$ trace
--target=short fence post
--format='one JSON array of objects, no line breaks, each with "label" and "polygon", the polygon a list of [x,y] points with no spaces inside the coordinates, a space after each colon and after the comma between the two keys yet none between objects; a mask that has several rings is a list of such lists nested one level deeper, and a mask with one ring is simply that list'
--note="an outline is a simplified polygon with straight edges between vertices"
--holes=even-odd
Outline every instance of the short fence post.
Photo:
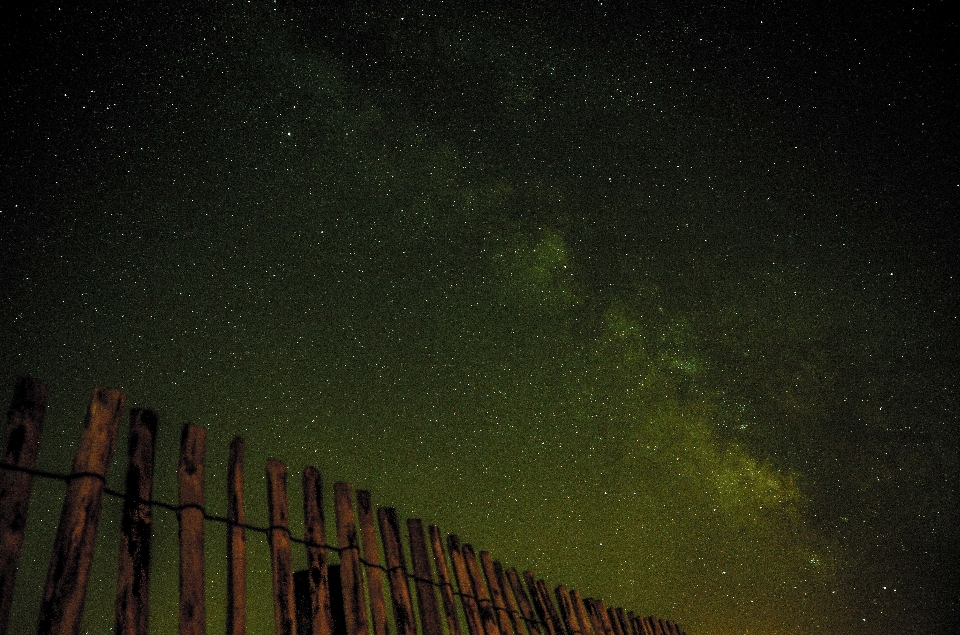
[{"label": "short fence post", "polygon": [[443,635],[438,606],[423,527],[421,520],[417,519],[407,519],[407,525],[412,565],[414,574],[423,635]]},{"label": "short fence post", "polygon": [[417,635],[415,616],[406,575],[406,566],[403,552],[398,519],[395,509],[380,507],[378,511],[378,519],[390,585],[394,616],[398,635]]},{"label": "short fence post", "polygon": [[448,544],[451,560],[458,586],[460,590],[461,602],[467,624],[469,635],[484,635],[484,628],[481,620],[477,597],[468,573],[463,551],[457,535],[451,533],[448,537]]},{"label": "short fence post", "polygon": [[489,592],[484,582],[477,558],[471,545],[465,544],[462,549],[463,556],[479,608],[479,612],[485,635],[506,635],[500,633]]},{"label": "short fence post", "polygon": [[488,551],[480,551],[480,563],[487,581],[487,585],[490,595],[491,606],[498,629],[504,635],[521,635],[513,631],[512,625],[507,614],[503,591],[502,591],[494,569],[492,558]]},{"label": "short fence post", "polygon": [[561,616],[563,620],[569,635],[586,635],[581,626],[568,591],[564,584],[555,588],[555,592]]},{"label": "short fence post", "polygon": [[227,489],[227,579],[227,622],[226,635],[245,635],[246,615],[246,563],[245,516],[243,480],[244,441],[238,436],[230,442]]},{"label": "short fence post", "polygon": [[365,490],[356,491],[358,521],[360,528],[360,541],[362,552],[363,568],[366,574],[367,589],[374,635],[389,635],[389,629],[383,587],[383,578],[376,536],[370,491]]},{"label": "short fence post", "polygon": [[586,635],[605,635],[602,631],[598,633],[594,630],[592,622],[588,614],[585,604],[581,595],[578,590],[575,589],[570,591],[570,598],[573,606],[574,612],[581,626],[582,632]]},{"label": "short fence post", "polygon": [[188,423],[182,430],[178,471],[180,567],[180,635],[205,635],[204,560],[204,469],[206,430]]},{"label": "short fence post", "polygon": [[116,624],[115,635],[147,635],[148,629],[149,576],[152,518],[150,502],[152,493],[157,416],[152,410],[135,409],[130,412],[130,427],[128,441],[128,467],[126,479],[126,495],[122,514],[115,616]]},{"label": "short fence post", "polygon": [[125,400],[124,394],[117,390],[106,388],[96,388],[90,403],[62,509],[40,609],[37,631],[38,635],[74,635],[79,632],[87,585],[92,562],[105,482],[115,444]]},{"label": "short fence post", "polygon": [[496,578],[501,591],[507,615],[515,635],[526,635],[526,629],[522,626],[523,618],[507,577],[504,569],[502,565],[499,561],[493,561],[493,567]]},{"label": "short fence post", "polygon": [[337,482],[334,486],[336,519],[338,540],[340,551],[340,569],[346,630],[346,635],[369,635],[365,601],[354,510],[352,504],[352,487],[346,482]]},{"label": "short fence post", "polygon": [[[29,472],[0,469],[0,633],[5,635],[12,605],[16,576],[23,544],[33,477]],[[46,385],[34,378],[20,378],[15,385],[13,397],[8,411],[4,451],[2,459],[4,464],[32,471],[35,467],[43,426],[48,391]]]},{"label": "short fence post", "polygon": [[296,635],[296,623],[290,533],[286,486],[286,466],[275,458],[268,458],[266,469],[268,504],[270,522],[269,539],[271,558],[274,602],[275,630],[276,635]]}]

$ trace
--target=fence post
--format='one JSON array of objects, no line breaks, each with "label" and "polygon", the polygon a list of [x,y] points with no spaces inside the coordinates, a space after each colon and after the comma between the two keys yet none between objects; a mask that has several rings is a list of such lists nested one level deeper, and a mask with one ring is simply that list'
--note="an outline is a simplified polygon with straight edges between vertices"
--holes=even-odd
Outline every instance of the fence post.
[{"label": "fence post", "polygon": [[125,403],[125,395],[116,389],[96,388],[88,409],[80,442],[64,501],[44,590],[37,630],[38,635],[74,635],[79,632],[81,618],[93,555],[105,481],[116,440],[120,419]]},{"label": "fence post", "polygon": [[383,589],[383,578],[375,530],[370,492],[366,490],[358,490],[356,494],[357,504],[357,513],[360,529],[360,540],[364,567],[374,635],[388,635],[389,630],[386,607]]},{"label": "fence post", "polygon": [[378,511],[378,520],[390,584],[393,610],[398,635],[417,635],[416,623],[408,584],[406,576],[406,565],[403,552],[398,519],[395,509],[380,507]]},{"label": "fence post", "polygon": [[446,624],[449,635],[461,635],[459,621],[450,574],[444,549],[441,531],[437,525],[428,526],[440,590],[441,599],[443,604]]},{"label": "fence post", "polygon": [[524,571],[523,576],[529,588],[532,599],[536,608],[537,612],[546,628],[548,635],[566,635],[563,624],[558,615],[555,607],[545,583],[541,580],[536,579],[531,571]]},{"label": "fence post", "polygon": [[489,593],[485,585],[476,556],[471,545],[465,544],[462,549],[463,554],[470,580],[479,605],[479,612],[485,635],[506,635],[501,634],[497,623]]},{"label": "fence post", "polygon": [[275,631],[276,635],[296,635],[295,600],[293,590],[293,580],[290,532],[286,485],[286,466],[277,459],[268,458],[266,468],[268,506],[270,522],[269,537],[274,601]]},{"label": "fence post", "polygon": [[573,606],[574,612],[581,626],[582,632],[586,635],[604,635],[602,631],[598,633],[594,629],[593,624],[588,614],[585,604],[581,595],[578,590],[575,589],[570,591],[570,598]]},{"label": "fence post", "polygon": [[467,624],[469,635],[484,635],[484,630],[481,620],[477,599],[470,579],[458,536],[452,533],[448,538],[448,544],[451,560],[458,586],[460,590],[461,602]]},{"label": "fence post", "polygon": [[530,635],[542,635],[540,624],[535,613],[532,605],[524,589],[518,573],[515,568],[510,568],[506,570],[506,574],[515,599],[522,615],[528,631]]},{"label": "fence post", "polygon": [[363,579],[360,564],[355,516],[352,504],[352,487],[346,482],[336,482],[334,486],[336,519],[338,540],[340,551],[340,570],[346,630],[346,635],[369,635],[363,586]]},{"label": "fence post", "polygon": [[115,609],[116,635],[148,635],[149,574],[151,545],[152,513],[149,502],[152,495],[157,418],[153,410],[135,409],[130,412],[130,425],[128,441],[128,464],[125,495],[121,524],[121,535],[119,553],[118,580]]},{"label": "fence post", "polygon": [[500,562],[495,560],[493,564],[494,573],[501,591],[507,616],[510,621],[513,631],[517,635],[526,635],[526,629],[522,626],[523,618],[518,605],[506,576],[505,570]]},{"label": "fence post", "polygon": [[490,595],[491,606],[498,629],[504,635],[521,635],[514,631],[508,616],[503,592],[500,587],[493,565],[493,560],[488,551],[481,551],[479,555],[482,568],[487,581],[487,585]]},{"label": "fence post", "polygon": [[[23,543],[33,479],[33,475],[27,472],[0,468],[0,635],[5,635],[11,609],[17,571]],[[13,397],[8,411],[3,460],[4,464],[28,470],[34,469],[43,427],[48,391],[46,385],[35,378],[19,378],[15,385]]]},{"label": "fence post", "polygon": [[418,519],[407,519],[407,525],[412,564],[423,633],[423,635],[443,635],[438,606],[434,586],[434,580],[431,570],[426,541],[422,521]]},{"label": "fence post", "polygon": [[560,585],[555,588],[555,592],[561,616],[566,626],[567,631],[569,635],[586,635],[581,626],[568,591],[564,585]]},{"label": "fence post", "polygon": [[227,579],[227,592],[226,635],[245,635],[246,615],[246,564],[245,517],[243,479],[244,445],[243,439],[238,436],[231,441],[229,455],[227,489]]},{"label": "fence post", "polygon": [[178,471],[180,574],[180,608],[179,615],[180,635],[205,635],[204,560],[204,466],[206,433],[205,429],[186,423],[182,430]]},{"label": "fence post", "polygon": [[333,619],[331,609],[330,586],[327,557],[326,540],[322,495],[322,482],[320,474],[314,467],[306,467],[303,472],[303,498],[307,548],[307,564],[309,575],[310,601],[310,622],[312,626],[312,635],[333,635]]}]

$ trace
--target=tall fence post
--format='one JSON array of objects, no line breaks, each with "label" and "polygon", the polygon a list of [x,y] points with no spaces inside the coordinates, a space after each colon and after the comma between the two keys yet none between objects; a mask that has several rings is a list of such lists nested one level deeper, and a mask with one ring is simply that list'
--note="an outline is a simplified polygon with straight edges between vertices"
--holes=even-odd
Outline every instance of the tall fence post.
[{"label": "tall fence post", "polygon": [[461,603],[467,624],[469,635],[484,635],[484,628],[482,623],[477,599],[468,572],[463,551],[458,536],[451,533],[448,537],[448,546],[451,560],[461,597]]},{"label": "tall fence post", "polygon": [[206,434],[205,429],[188,424],[182,430],[178,474],[179,506],[178,510],[180,553],[180,635],[205,635],[204,554],[204,469]]},{"label": "tall fence post", "polygon": [[337,482],[334,486],[336,519],[338,540],[340,551],[340,567],[346,628],[346,635],[369,635],[365,601],[354,510],[351,499],[353,490],[347,482]]},{"label": "tall fence post", "polygon": [[383,578],[376,536],[370,491],[359,489],[356,493],[357,505],[357,513],[360,529],[360,541],[362,552],[362,558],[366,575],[367,589],[374,635],[389,635],[389,628],[383,588]]},{"label": "tall fence post", "polygon": [[93,556],[105,482],[116,440],[120,420],[125,404],[125,395],[120,391],[102,387],[95,390],[88,409],[80,442],[64,501],[42,599],[37,630],[38,635],[75,635],[79,632],[87,585]]},{"label": "tall fence post", "polygon": [[227,591],[226,635],[246,635],[246,562],[245,517],[243,479],[244,441],[238,436],[231,441],[229,452],[227,496]]},{"label": "tall fence post", "polygon": [[378,511],[378,519],[390,585],[394,617],[398,635],[417,635],[416,623],[407,578],[406,565],[402,547],[398,518],[394,508],[380,507]]},{"label": "tall fence post", "polygon": [[491,607],[500,632],[504,635],[521,635],[513,631],[513,626],[509,619],[504,598],[504,594],[501,588],[495,572],[491,555],[486,551],[481,551],[479,555],[482,568],[487,581],[487,586],[489,590],[490,596]]},{"label": "tall fence post", "polygon": [[330,586],[327,556],[326,538],[323,507],[321,474],[313,467],[306,467],[303,472],[303,498],[307,548],[307,566],[309,575],[310,609],[309,621],[312,626],[311,635],[333,635],[333,619],[331,607]]},{"label": "tall fence post", "polygon": [[506,570],[506,575],[524,621],[530,635],[542,635],[542,631],[533,607],[524,589],[518,573],[515,568],[510,568]]},{"label": "tall fence post", "polygon": [[[10,469],[0,469],[0,635],[6,634],[26,525],[33,475],[29,472]],[[20,378],[15,385],[13,397],[8,411],[4,450],[2,460],[4,464],[24,470],[31,470],[35,468],[46,408],[48,391],[46,385],[34,378]]]},{"label": "tall fence post", "polygon": [[412,565],[415,578],[415,584],[422,627],[424,635],[443,635],[433,578],[422,521],[418,519],[407,519],[407,525]]},{"label": "tall fence post", "polygon": [[130,412],[130,427],[128,439],[128,466],[126,478],[126,496],[122,513],[117,588],[115,611],[116,635],[147,635],[148,630],[149,574],[151,546],[152,513],[149,501],[152,495],[157,417],[152,410],[135,409]]},{"label": "tall fence post", "polygon": [[428,530],[430,535],[431,543],[440,590],[441,598],[444,608],[445,621],[449,635],[461,635],[458,614],[455,602],[454,591],[443,546],[442,533],[437,525],[429,525]]},{"label": "tall fence post", "polygon": [[296,635],[296,625],[290,533],[286,485],[286,466],[275,458],[268,458],[266,469],[268,504],[270,523],[269,535],[274,601],[275,629],[276,635]]},{"label": "tall fence post", "polygon": [[485,635],[502,635],[499,629],[490,596],[482,576],[477,558],[471,545],[465,544],[462,548],[463,556],[474,593],[477,599],[481,621]]}]

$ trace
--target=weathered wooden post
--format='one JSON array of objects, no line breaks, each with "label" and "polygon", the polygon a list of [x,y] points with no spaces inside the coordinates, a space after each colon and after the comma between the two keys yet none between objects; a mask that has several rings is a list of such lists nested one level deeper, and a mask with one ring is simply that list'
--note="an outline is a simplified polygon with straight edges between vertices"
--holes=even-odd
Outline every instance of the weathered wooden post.
[{"label": "weathered wooden post", "polygon": [[135,409],[130,412],[130,427],[128,439],[128,466],[126,478],[126,496],[122,512],[117,589],[115,611],[115,635],[148,635],[149,574],[151,545],[152,515],[149,501],[152,495],[157,418],[153,410]]},{"label": "weathered wooden post", "polygon": [[89,575],[92,562],[105,482],[116,440],[120,420],[125,404],[125,395],[120,391],[108,388],[96,388],[90,403],[64,501],[44,590],[37,630],[38,635],[76,635],[79,631]]},{"label": "weathered wooden post", "polygon": [[510,622],[514,635],[527,635],[527,630],[522,624],[523,618],[502,564],[495,560],[493,563],[493,568],[502,596],[505,607],[506,615]]},{"label": "weathered wooden post", "polygon": [[188,423],[182,428],[178,476],[178,489],[179,505],[178,510],[180,561],[180,596],[179,635],[205,635],[204,554],[204,469],[206,430]]},{"label": "weathered wooden post", "polygon": [[501,589],[493,565],[493,560],[488,551],[481,551],[479,555],[480,557],[480,563],[487,581],[487,585],[490,595],[491,608],[500,633],[504,635],[521,635],[514,632],[512,625],[507,614],[503,591]]},{"label": "weathered wooden post", "polygon": [[286,466],[275,458],[268,458],[266,469],[268,507],[270,522],[269,537],[274,601],[275,631],[276,635],[296,635],[296,621],[290,534],[286,484]]},{"label": "weathered wooden post", "polygon": [[243,477],[244,441],[238,436],[231,441],[229,453],[227,492],[227,589],[226,635],[246,635],[246,561],[245,520]]},{"label": "weathered wooden post", "polygon": [[443,635],[433,578],[422,521],[418,519],[407,519],[407,525],[412,565],[415,578],[415,584],[422,627],[424,635]]},{"label": "weathered wooden post", "polygon": [[303,472],[303,498],[307,548],[307,564],[309,575],[310,603],[309,620],[312,625],[312,635],[333,635],[333,619],[331,607],[330,586],[326,544],[322,495],[322,482],[320,474],[314,467],[306,467]]},{"label": "weathered wooden post", "polygon": [[467,624],[469,635],[484,635],[484,629],[481,619],[477,599],[468,571],[463,551],[457,535],[452,534],[448,536],[448,547],[454,572],[460,592],[462,606]]},{"label": "weathered wooden post", "polygon": [[510,568],[506,570],[506,575],[528,631],[530,635],[542,635],[542,630],[533,606],[524,589],[519,575],[515,568]]},{"label": "weathered wooden post", "polygon": [[585,635],[605,635],[603,631],[598,632],[594,629],[584,602],[582,597],[578,590],[575,589],[570,591],[570,597],[573,607],[574,612],[580,624],[582,631]]},{"label": "weathered wooden post", "polygon": [[454,592],[443,546],[442,535],[438,525],[429,525],[428,530],[430,534],[432,550],[434,554],[434,560],[440,587],[441,598],[444,608],[445,621],[449,635],[461,635],[457,610],[454,597]]},{"label": "weathered wooden post", "polygon": [[561,617],[563,619],[568,635],[585,635],[575,611],[567,588],[563,585],[560,585],[555,588],[555,592]]},{"label": "weathered wooden post", "polygon": [[368,593],[374,635],[389,635],[389,628],[383,588],[383,578],[376,536],[370,491],[359,489],[356,493],[357,505],[357,513],[360,529],[360,540]]},{"label": "weathered wooden post", "polygon": [[[5,635],[12,605],[16,576],[23,544],[33,477],[29,472],[10,469],[0,469],[0,635]],[[4,464],[25,470],[35,469],[46,408],[48,391],[46,385],[34,378],[20,378],[15,385],[13,397],[8,411],[4,450],[2,460]]]},{"label": "weathered wooden post", "polygon": [[390,585],[393,611],[398,635],[417,635],[415,616],[406,575],[406,565],[403,552],[398,519],[395,509],[380,507],[378,511],[378,519]]},{"label": "weathered wooden post", "polygon": [[340,569],[346,629],[347,635],[369,635],[359,551],[354,510],[352,504],[352,488],[348,483],[338,482],[334,484],[335,506],[338,541],[340,551]]}]

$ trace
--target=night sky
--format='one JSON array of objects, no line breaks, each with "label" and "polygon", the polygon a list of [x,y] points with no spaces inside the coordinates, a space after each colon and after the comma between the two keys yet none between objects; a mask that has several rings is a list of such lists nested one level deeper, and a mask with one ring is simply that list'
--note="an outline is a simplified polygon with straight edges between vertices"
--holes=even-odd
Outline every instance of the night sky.
[{"label": "night sky", "polygon": [[[93,386],[121,387],[130,405],[155,408],[160,420],[155,498],[175,503],[179,428],[188,421],[208,429],[208,512],[225,514],[225,466],[231,437],[246,438],[248,520],[266,525],[264,463],[272,455],[290,466],[291,506],[300,510],[299,471],[318,466],[328,487],[339,479],[372,492],[374,503],[439,526],[510,565],[627,609],[674,619],[691,635],[742,633],[947,633],[958,626],[958,272],[954,255],[960,174],[957,152],[958,22],[947,17],[949,3],[716,3],[476,2],[189,3],[169,9],[125,3],[97,10],[43,2],[3,20],[0,42],[0,386],[8,404],[17,375],[39,376],[52,388],[39,467],[67,472]],[[32,634],[64,485],[38,481],[10,632]],[[171,634],[177,627],[176,515],[156,510],[151,629]],[[112,629],[117,541],[101,539],[84,624],[90,634]],[[273,624],[265,537],[251,533],[250,633],[268,633]],[[222,632],[225,587],[222,526],[208,523],[208,632]],[[109,482],[122,489],[125,428]],[[102,526],[115,534],[121,504],[109,499]]]}]

